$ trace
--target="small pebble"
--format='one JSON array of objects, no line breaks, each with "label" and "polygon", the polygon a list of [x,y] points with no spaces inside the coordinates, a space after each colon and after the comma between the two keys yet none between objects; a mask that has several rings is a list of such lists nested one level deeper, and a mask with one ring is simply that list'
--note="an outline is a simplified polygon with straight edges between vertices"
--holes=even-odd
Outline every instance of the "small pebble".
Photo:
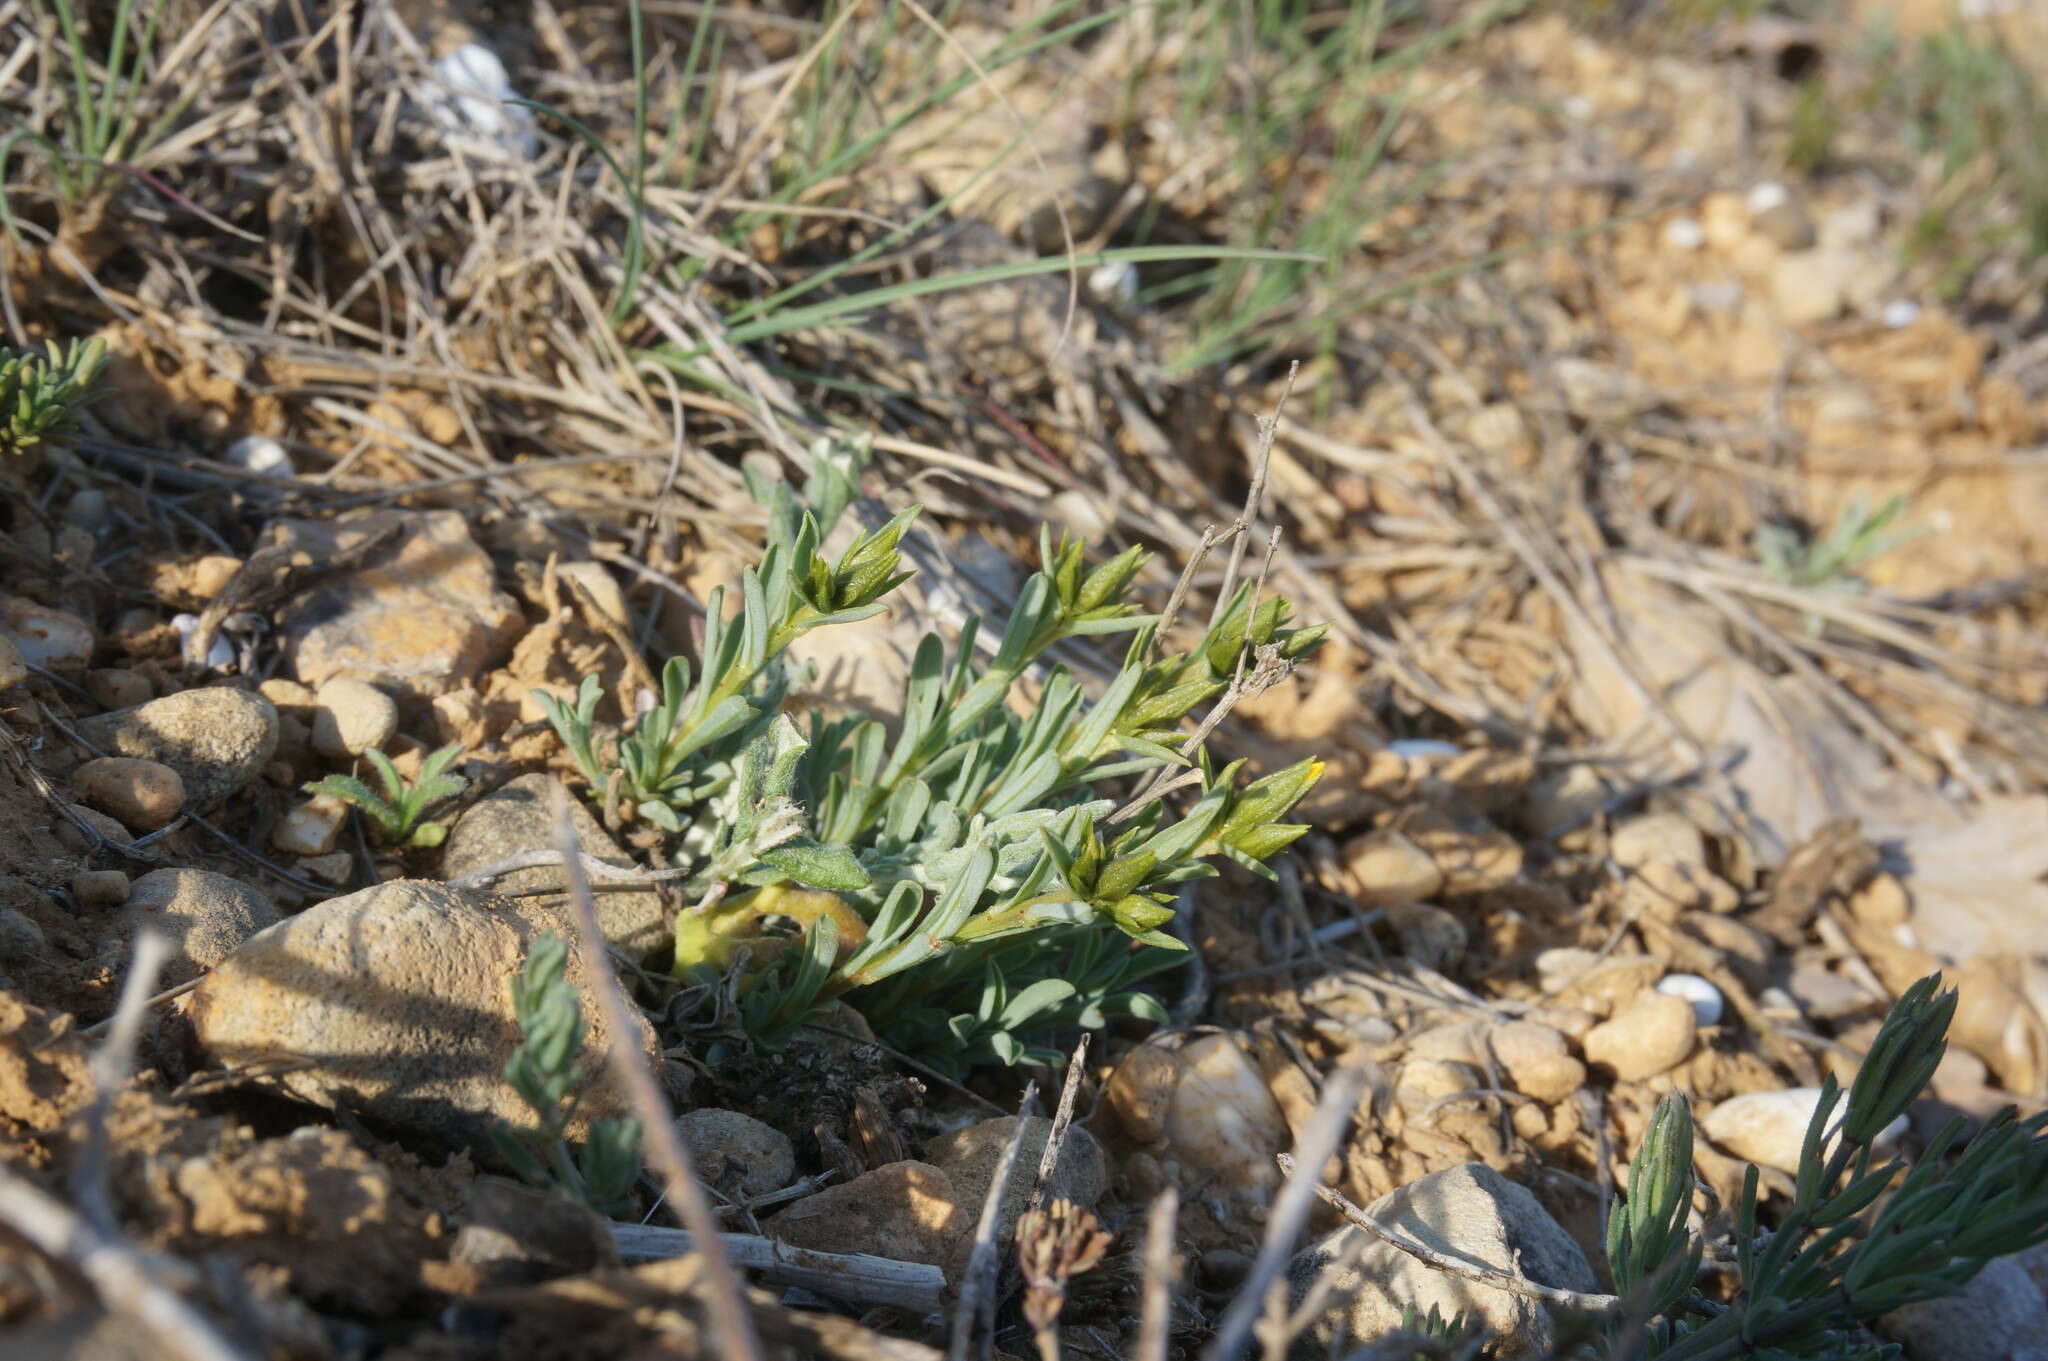
[{"label": "small pebble", "polygon": [[1139,287],[1139,276],[1134,262],[1123,260],[1099,266],[1089,274],[1088,285],[1091,295],[1101,302],[1127,305],[1135,301]]},{"label": "small pebble", "polygon": [[185,573],[185,587],[192,595],[203,600],[212,600],[220,593],[240,570],[243,564],[241,559],[221,554],[210,554],[197,559],[187,565]]},{"label": "small pebble", "polygon": [[1651,990],[1637,999],[1627,1010],[1589,1031],[1583,1045],[1588,1062],[1609,1068],[1623,1081],[1640,1081],[1669,1070],[1689,1057],[1697,1040],[1693,1007],[1687,1000]]},{"label": "small pebble", "polygon": [[295,807],[280,822],[272,834],[272,845],[282,853],[318,858],[334,850],[348,809],[339,801],[322,794]]},{"label": "small pebble", "polygon": [[16,910],[0,908],[0,961],[6,961],[39,952],[46,943],[43,932],[32,920]]},{"label": "small pebble", "polygon": [[1760,215],[1789,203],[1789,193],[1782,184],[1772,181],[1765,181],[1752,187],[1747,197],[1747,206],[1751,215]]},{"label": "small pebble", "polygon": [[289,454],[282,444],[274,438],[259,435],[245,437],[232,443],[221,457],[223,461],[251,473],[287,477],[296,476],[296,470]]},{"label": "small pebble", "polygon": [[1433,739],[1402,739],[1388,743],[1388,750],[1404,759],[1450,758],[1460,755],[1462,749],[1450,742]]},{"label": "small pebble", "polygon": [[95,533],[101,532],[110,522],[111,516],[107,495],[96,488],[85,488],[74,494],[65,505],[62,515],[63,523]]},{"label": "small pebble", "polygon": [[1917,303],[1906,299],[1899,299],[1886,304],[1881,313],[1882,324],[1891,329],[1902,329],[1912,325],[1921,316],[1921,308]]},{"label": "small pebble", "polygon": [[258,689],[260,694],[267,698],[280,713],[310,713],[317,700],[316,692],[312,688],[294,680],[275,677],[262,682]]},{"label": "small pebble", "polygon": [[1705,233],[1700,223],[1691,217],[1678,217],[1667,223],[1663,235],[1664,243],[1671,249],[1690,252],[1699,249],[1705,242]]},{"label": "small pebble", "polygon": [[532,130],[532,117],[522,106],[509,102],[516,97],[503,62],[493,50],[479,43],[469,42],[435,61],[433,71],[446,88],[434,90],[430,107],[434,119],[451,132],[471,132],[502,141],[524,158],[532,158],[538,151],[538,140]]},{"label": "small pebble", "polygon": [[[236,659],[234,649],[223,634],[217,632],[209,648],[206,661],[209,669],[222,669],[232,665]],[[170,621],[180,637],[181,655],[185,643],[199,626],[199,617],[189,613],[179,613]]]},{"label": "small pebble", "polygon": [[337,850],[324,855],[303,857],[298,862],[299,869],[306,875],[319,881],[339,886],[348,883],[353,873],[354,867],[352,855],[344,850]]},{"label": "small pebble", "polygon": [[[1805,1136],[1819,1102],[1820,1090],[1811,1086],[1743,1094],[1718,1104],[1701,1119],[1700,1127],[1706,1138],[1732,1156],[1789,1174],[1796,1174]],[[1898,1139],[1907,1129],[1906,1116],[1901,1116],[1880,1133],[1874,1145],[1881,1150]],[[1845,1106],[1838,1102],[1830,1119],[1839,1122]],[[1833,1139],[1823,1148],[1823,1156],[1833,1148]]]},{"label": "small pebble", "polygon": [[375,686],[353,678],[337,678],[326,681],[317,689],[310,742],[316,751],[331,757],[355,756],[372,749],[383,750],[396,734],[399,718],[395,701]]},{"label": "small pebble", "polygon": [[72,784],[86,803],[116,818],[132,831],[153,831],[172,823],[184,806],[186,794],[179,772],[161,763],[140,758],[108,757],[87,761],[72,773]]},{"label": "small pebble", "polygon": [[[118,845],[129,845],[134,839],[131,833],[117,820],[99,811],[78,803],[66,803],[69,812],[90,826],[103,838]],[[58,835],[70,849],[85,851],[97,848],[79,830],[69,818],[63,818],[55,824]]]},{"label": "small pebble", "polygon": [[52,671],[74,673],[84,669],[90,661],[96,639],[90,621],[64,610],[47,608],[23,597],[10,597],[0,603],[0,633],[11,641],[22,661]]},{"label": "small pebble", "polygon": [[103,668],[87,673],[86,690],[96,703],[107,710],[130,708],[147,702],[154,697],[154,691],[148,680],[136,672],[121,668]]},{"label": "small pebble", "polygon": [[130,897],[130,881],[124,872],[116,870],[87,870],[73,876],[70,887],[73,896],[81,905],[99,907],[120,905]]},{"label": "small pebble", "polygon": [[1686,973],[1675,973],[1665,976],[1656,986],[1656,992],[1683,998],[1692,1006],[1696,1025],[1703,1027],[1717,1025],[1723,1013],[1724,1001],[1718,987],[1698,975]]}]

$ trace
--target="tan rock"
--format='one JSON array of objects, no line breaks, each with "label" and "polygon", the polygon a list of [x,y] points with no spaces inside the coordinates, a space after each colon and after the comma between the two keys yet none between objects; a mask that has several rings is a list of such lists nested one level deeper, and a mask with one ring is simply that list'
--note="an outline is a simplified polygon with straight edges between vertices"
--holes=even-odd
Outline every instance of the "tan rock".
[{"label": "tan rock", "polygon": [[1764,934],[1740,919],[1717,912],[1697,911],[1682,917],[1682,924],[1694,935],[1716,951],[1741,982],[1755,992],[1765,987],[1777,950],[1775,943]]},{"label": "tan rock", "polygon": [[311,687],[286,678],[274,677],[263,681],[258,688],[259,693],[269,700],[280,714],[289,714],[302,719],[310,719],[317,697],[316,691]]},{"label": "tan rock", "polygon": [[788,1137],[763,1122],[741,1112],[709,1107],[690,1111],[677,1119],[678,1133],[689,1152],[699,1175],[709,1184],[735,1200],[748,1200],[788,1186],[796,1179],[795,1153]]},{"label": "tan rock", "polygon": [[[1806,1133],[1819,1103],[1819,1088],[1804,1087],[1746,1093],[1719,1103],[1700,1118],[1700,1131],[1715,1145],[1736,1158],[1795,1175]],[[1904,1116],[1879,1134],[1879,1147],[1896,1141],[1907,1127]],[[1823,1157],[1833,1150],[1832,1139],[1823,1147]],[[1844,1108],[1838,1102],[1833,1116],[1838,1120]]]},{"label": "tan rock", "polygon": [[60,673],[79,673],[89,664],[96,640],[92,623],[71,612],[45,607],[23,597],[10,596],[0,601],[0,635],[11,643],[22,662]]},{"label": "tan rock", "polygon": [[[442,849],[441,878],[453,880],[526,852],[553,848],[553,827],[548,798],[553,776],[537,772],[515,778],[470,806],[458,817]],[[669,947],[673,939],[673,918],[657,894],[606,893],[596,895],[600,927],[614,946],[640,957]],[[634,861],[600,825],[585,799],[571,801],[571,820],[583,852],[611,865],[630,867]],[[518,870],[496,880],[492,891],[506,894],[564,888],[563,872],[557,865]]]},{"label": "tan rock", "polygon": [[[997,1230],[997,1242],[1010,1242],[1017,1221],[1026,1208],[1052,1124],[1045,1116],[1009,1117],[986,1119],[928,1143],[925,1157],[947,1175],[961,1209],[977,1217],[988,1194],[1000,1159],[1022,1118],[1026,1127],[1015,1169],[1006,1189]],[[1046,1187],[1047,1198],[1064,1198],[1092,1211],[1105,1191],[1108,1173],[1102,1150],[1089,1132],[1077,1124],[1068,1127]]]},{"label": "tan rock", "polygon": [[398,708],[390,696],[369,683],[349,677],[335,677],[319,685],[312,711],[311,746],[320,754],[335,758],[357,756],[369,750],[384,750],[396,735],[399,722]]},{"label": "tan rock", "polygon": [[1156,1045],[1142,1044],[1132,1049],[1113,1071],[1105,1087],[1104,1098],[1108,1110],[1130,1138],[1140,1143],[1151,1143],[1163,1137],[1175,1088],[1179,1080],[1180,1062],[1177,1052]]},{"label": "tan rock", "polygon": [[1615,827],[1611,838],[1610,855],[1624,869],[1636,869],[1656,861],[1705,867],[1707,861],[1705,839],[1696,825],[1681,816],[1666,813],[1638,815]]},{"label": "tan rock", "polygon": [[213,600],[244,565],[241,559],[226,555],[214,554],[200,557],[189,564],[185,570],[185,587],[195,597],[201,600]]},{"label": "tan rock", "polygon": [[155,831],[175,820],[183,808],[187,797],[179,772],[157,761],[126,757],[107,757],[86,761],[73,772],[71,782],[82,801],[120,820],[129,829],[141,832]]},{"label": "tan rock", "polygon": [[400,695],[424,699],[467,684],[510,648],[523,622],[514,602],[496,587],[491,561],[472,540],[460,511],[386,511],[343,521],[286,520],[274,523],[268,541],[323,561],[377,533],[396,529],[399,539],[353,570],[332,575],[286,606],[281,621],[284,648],[299,681],[315,686],[335,676],[349,675]]},{"label": "tan rock", "polygon": [[1584,1045],[1587,1061],[1610,1069],[1623,1081],[1640,1081],[1669,1070],[1689,1057],[1696,1042],[1697,1026],[1693,1007],[1685,998],[1648,991],[1623,1012],[1589,1032]]},{"label": "tan rock", "polygon": [[[1323,1275],[1348,1257],[1352,1264],[1339,1275],[1308,1335],[1318,1356],[1327,1349],[1364,1347],[1401,1328],[1406,1310],[1425,1317],[1433,1308],[1446,1318],[1463,1312],[1489,1333],[1489,1354],[1504,1356],[1550,1355],[1558,1331],[1544,1305],[1522,1293],[1474,1283],[1438,1270],[1379,1240],[1356,1241],[1365,1231],[1348,1226],[1297,1254],[1286,1270],[1293,1300],[1298,1307]],[[1582,1250],[1528,1191],[1479,1162],[1433,1172],[1374,1201],[1366,1211],[1375,1220],[1442,1253],[1547,1286],[1585,1293],[1599,1288]]]},{"label": "tan rock", "polygon": [[195,688],[81,722],[78,729],[88,742],[109,753],[158,761],[179,773],[190,809],[203,815],[256,778],[277,750],[278,713],[262,695],[228,686]]},{"label": "tan rock", "polygon": [[[505,1064],[521,1041],[511,991],[534,944],[546,932],[568,942],[568,980],[589,998],[589,968],[572,925],[557,911],[533,901],[469,896],[438,883],[400,879],[327,900],[258,934],[218,964],[190,999],[188,1010],[199,1046],[232,1070],[293,1055],[314,1061],[278,1079],[293,1096],[323,1106],[345,1104],[364,1115],[474,1149],[489,1149],[489,1128],[501,1121],[524,1135],[536,1132],[535,1116],[503,1076]],[[589,1121],[625,1113],[628,1106],[604,1062],[609,1037],[602,1015],[585,1006],[586,1037],[579,1061],[588,1074],[570,1135],[579,1139]],[[654,1060],[658,1057],[653,1030],[636,1010],[625,1042]]]},{"label": "tan rock", "polygon": [[945,1172],[924,1162],[906,1161],[878,1167],[853,1180],[802,1199],[764,1224],[767,1235],[797,1247],[833,1253],[862,1253],[939,1266],[957,1284],[970,1251],[978,1207],[963,1206]]},{"label": "tan rock", "polygon": [[319,882],[335,885],[345,885],[354,874],[354,859],[350,852],[343,850],[336,850],[325,854],[302,857],[298,860],[298,867],[302,874]]},{"label": "tan rock", "polygon": [[1398,938],[1403,956],[1415,964],[1441,973],[1463,958],[1469,942],[1469,933],[1458,917],[1445,909],[1426,903],[1409,903],[1387,908],[1388,920]]},{"label": "tan rock", "polygon": [[348,815],[347,805],[329,795],[318,795],[292,808],[273,830],[271,841],[274,848],[287,854],[318,858],[334,850]]},{"label": "tan rock", "polygon": [[1430,856],[1443,878],[1442,893],[1447,896],[1464,896],[1500,888],[1516,880],[1522,869],[1521,845],[1499,829],[1483,823],[1462,826],[1434,807],[1418,805],[1403,810],[1394,818],[1393,828],[1406,836]]},{"label": "tan rock", "polygon": [[1411,1115],[1422,1116],[1437,1102],[1445,1098],[1484,1088],[1489,1085],[1478,1068],[1464,1063],[1428,1058],[1415,1058],[1403,1063],[1396,1077],[1396,1101]]},{"label": "tan rock", "polygon": [[173,986],[196,978],[260,931],[279,921],[278,909],[262,892],[229,877],[201,870],[179,868],[150,871],[133,882],[124,915],[132,928],[146,924],[167,935],[175,953],[159,978],[159,986]]},{"label": "tan rock", "polygon": [[1487,1035],[1494,1057],[1514,1089],[1539,1101],[1552,1104],[1565,1100],[1586,1084],[1586,1066],[1573,1055],[1565,1035],[1552,1028],[1527,1021],[1511,1021],[1493,1028]]},{"label": "tan rock", "polygon": [[[130,845],[135,838],[118,820],[97,810],[78,803],[66,803],[69,811],[91,826],[103,837],[119,845]],[[69,830],[76,833],[67,820],[57,824],[60,835]]]},{"label": "tan rock", "polygon": [[1847,903],[1850,913],[1861,925],[1878,930],[1889,930],[1907,922],[1913,913],[1911,899],[1902,883],[1890,871],[1880,871],[1852,894]]},{"label": "tan rock", "polygon": [[1544,837],[1556,837],[1590,823],[1604,806],[1608,791],[1596,767],[1583,763],[1575,763],[1540,778],[1530,785],[1521,815],[1521,825],[1532,834]]},{"label": "tan rock", "polygon": [[0,634],[0,690],[9,689],[26,679],[28,672],[23,657],[14,642],[4,634]]},{"label": "tan rock", "polygon": [[85,683],[88,694],[104,709],[130,708],[147,702],[154,696],[154,691],[147,679],[136,672],[120,668],[104,668],[88,672]]},{"label": "tan rock", "polygon": [[1289,1136],[1285,1120],[1251,1057],[1232,1035],[1203,1035],[1180,1049],[1180,1078],[1175,1087],[1163,1137],[1177,1159],[1223,1186],[1263,1192],[1277,1185],[1280,1178],[1273,1155],[1286,1149]]},{"label": "tan rock", "polygon": [[131,890],[130,882],[126,873],[116,870],[86,870],[73,876],[70,886],[72,894],[82,905],[93,907],[116,906],[128,900]]},{"label": "tan rock", "polygon": [[1444,877],[1431,856],[1401,832],[1384,827],[1354,839],[1343,848],[1346,888],[1366,906],[1381,907],[1418,902],[1435,895],[1444,886]]}]

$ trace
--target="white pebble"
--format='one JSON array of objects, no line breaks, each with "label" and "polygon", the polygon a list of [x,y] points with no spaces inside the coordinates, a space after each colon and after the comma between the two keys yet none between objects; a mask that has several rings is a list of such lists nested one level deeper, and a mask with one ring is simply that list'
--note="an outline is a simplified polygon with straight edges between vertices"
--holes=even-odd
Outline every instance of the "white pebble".
[{"label": "white pebble", "polygon": [[1700,223],[1689,217],[1677,217],[1667,223],[1663,235],[1664,243],[1672,249],[1689,252],[1700,248],[1705,242],[1705,233]]},{"label": "white pebble", "polygon": [[267,436],[256,435],[243,437],[230,445],[222,456],[223,461],[250,473],[288,477],[296,476],[296,470],[288,452],[278,440]]},{"label": "white pebble", "polygon": [[1747,197],[1747,206],[1751,216],[1759,216],[1785,204],[1789,201],[1789,194],[1783,185],[1773,181],[1766,181],[1753,186]]},{"label": "white pebble", "polygon": [[1881,319],[1886,328],[1901,329],[1913,324],[1921,314],[1921,308],[1917,303],[1907,299],[1898,299],[1886,304],[1882,310]]},{"label": "white pebble", "polygon": [[1697,975],[1686,973],[1674,973],[1666,976],[1657,983],[1656,992],[1682,998],[1692,1006],[1696,1025],[1703,1026],[1717,1025],[1723,1013],[1724,1000],[1720,991],[1714,984]]},{"label": "white pebble", "polygon": [[[221,669],[233,665],[236,653],[225,637],[217,631],[206,658],[208,669]],[[189,613],[181,613],[173,617],[171,623],[181,638],[181,652],[184,644],[198,627],[199,617]]]},{"label": "white pebble", "polygon": [[[1701,1119],[1700,1128],[1710,1141],[1734,1157],[1790,1174],[1796,1173],[1806,1131],[1819,1102],[1819,1088],[1804,1087],[1749,1093],[1719,1103]],[[1881,1151],[1904,1134],[1908,1123],[1903,1114],[1878,1134],[1873,1146]],[[1836,1104],[1830,1118],[1831,1129],[1838,1126],[1846,1108],[1845,1101]],[[1823,1149],[1823,1157],[1832,1152],[1836,1140],[1829,1139]]]},{"label": "white pebble", "polygon": [[428,107],[434,119],[450,132],[470,132],[505,142],[526,159],[535,155],[538,147],[529,111],[518,105],[506,102],[516,97],[502,60],[489,48],[472,41],[436,61],[432,68],[442,87],[431,91]]},{"label": "white pebble", "polygon": [[1419,759],[1437,757],[1454,757],[1461,754],[1461,748],[1450,742],[1433,739],[1402,739],[1389,743],[1388,750],[1405,759]]},{"label": "white pebble", "polygon": [[1139,278],[1135,264],[1127,259],[1103,264],[1089,274],[1088,285],[1091,295],[1100,301],[1125,305],[1134,301],[1138,292]]},{"label": "white pebble", "polygon": [[1724,279],[1702,283],[1693,287],[1690,292],[1693,303],[1703,311],[1717,313],[1732,314],[1739,310],[1744,300],[1744,289],[1740,282],[1730,279]]}]

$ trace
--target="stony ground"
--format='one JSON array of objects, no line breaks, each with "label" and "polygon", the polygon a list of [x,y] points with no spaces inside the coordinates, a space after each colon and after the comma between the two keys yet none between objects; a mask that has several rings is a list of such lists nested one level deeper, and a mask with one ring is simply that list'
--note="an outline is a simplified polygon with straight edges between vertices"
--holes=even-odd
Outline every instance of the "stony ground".
[{"label": "stony ground", "polygon": [[[1485,27],[1403,70],[1390,164],[1425,168],[1381,209],[1358,276],[1301,285],[1376,295],[1313,343],[1283,338],[1185,377],[1173,368],[1200,318],[1164,296],[1027,279],[893,307],[857,331],[802,330],[733,355],[723,387],[620,376],[579,328],[617,273],[613,238],[453,133],[405,172],[447,199],[400,231],[393,184],[333,156],[288,175],[251,151],[272,134],[333,150],[344,117],[409,107],[380,67],[323,106],[278,77],[192,116],[262,171],[263,211],[185,149],[148,164],[264,246],[188,289],[178,274],[228,248],[131,185],[94,225],[2,246],[11,329],[109,338],[112,389],[74,445],[5,472],[0,654],[0,1221],[26,1186],[120,1232],[253,1357],[711,1356],[695,1258],[508,1180],[488,1130],[533,1119],[502,1075],[519,1035],[510,983],[540,935],[568,931],[560,868],[527,867],[481,893],[451,882],[550,842],[549,789],[573,770],[536,700],[597,674],[614,693],[701,638],[701,600],[762,548],[735,466],[747,454],[801,467],[806,440],[835,426],[879,433],[862,511],[925,503],[910,601],[889,626],[817,651],[808,705],[890,711],[917,635],[1012,600],[1040,518],[1112,547],[1147,541],[1170,561],[1243,504],[1262,414],[1280,410],[1261,521],[1286,528],[1271,579],[1334,636],[1310,666],[1231,716],[1216,742],[1267,767],[1311,753],[1330,763],[1277,885],[1235,873],[1202,884],[1182,918],[1199,960],[1154,982],[1173,1022],[1095,1034],[1046,1190],[1094,1213],[1112,1241],[1070,1285],[1055,1336],[1068,1356],[1138,1357],[1146,1212],[1174,1191],[1171,1355],[1198,1356],[1253,1265],[1281,1172],[1334,1072],[1362,1067],[1366,1085],[1324,1178],[1385,1222],[1564,1290],[1602,1291],[1602,1213],[1658,1099],[1683,1091],[1701,1114],[1700,1170],[1725,1206],[1751,1161],[1783,1192],[1821,1076],[1850,1077],[1893,996],[1938,966],[1964,988],[1950,1053],[1897,1141],[1914,1150],[1946,1119],[2048,1098],[2048,759],[2041,574],[2048,392],[2034,265],[1997,256],[1958,294],[1903,246],[1933,179],[1878,116],[1847,126],[1819,167],[1786,160],[1803,95],[1787,53],[1853,64],[1860,12],[1817,25],[1736,23],[1672,44],[1574,10]],[[676,905],[651,892],[597,896],[610,961],[571,947],[570,979],[616,970],[640,1005],[624,1035],[592,1024],[589,1067],[616,1041],[646,1054],[753,1284],[756,1318],[776,1355],[937,1356],[1029,1078],[1021,1167],[1038,1167],[1061,1074],[988,1067],[957,1083],[885,1045],[844,1005],[779,1053],[742,1044],[718,998],[662,979]],[[887,172],[749,239],[749,268],[774,281],[856,248],[864,222],[906,216],[1012,138],[1006,108],[1045,113],[1036,162],[948,205],[948,230],[904,269],[966,268],[1059,248],[1046,191],[1068,193],[1077,238],[1117,241],[1135,215],[1217,235],[1244,174],[1206,125],[1122,76],[1165,41],[1132,20],[1044,66],[1010,67],[980,113],[890,149]],[[1503,1355],[1544,1355],[1558,1325],[1524,1296],[1451,1278],[1345,1228],[1325,1206],[1289,1275],[1336,1285],[1302,1321],[1306,1343],[1387,1334],[1408,1308],[1477,1315]],[[12,1356],[163,1356],[57,1256],[0,1234],[0,1331]],[[520,87],[600,103],[621,37],[583,6],[493,26],[398,7],[431,54],[501,33]],[[2048,1334],[2048,1261],[2005,1260],[1960,1305],[1903,1311],[1880,1328],[1918,1360],[2018,1356]],[[383,750],[406,776],[446,743],[463,747],[443,844],[393,851],[314,783]],[[1808,550],[1845,518],[1903,493],[1907,539],[1832,575],[1773,569],[1759,547],[1775,528]],[[91,1071],[146,925],[170,942],[118,1091]],[[437,350],[386,363],[369,256],[415,265]],[[575,813],[585,851],[619,867],[656,862],[596,796]],[[765,7],[732,58],[780,75],[798,20]],[[741,146],[775,86],[736,78],[715,137]],[[627,330],[630,345],[717,330],[689,298]],[[1040,1347],[1006,1264],[996,1351]],[[648,1180],[618,1224],[677,1223]],[[882,67],[870,95],[886,107],[931,74]],[[1031,1178],[1001,1200],[995,1241],[1012,1244]],[[693,200],[676,190],[661,219],[694,249]],[[574,1133],[626,1101],[594,1078]],[[313,259],[360,279],[337,307]],[[247,80],[227,37],[195,56]],[[827,1257],[749,1261],[763,1238]]]}]

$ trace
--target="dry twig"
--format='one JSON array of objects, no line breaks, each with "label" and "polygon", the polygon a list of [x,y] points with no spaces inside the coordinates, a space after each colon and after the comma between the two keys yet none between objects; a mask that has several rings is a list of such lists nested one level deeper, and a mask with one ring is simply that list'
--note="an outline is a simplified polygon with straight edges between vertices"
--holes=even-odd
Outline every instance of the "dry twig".
[{"label": "dry twig", "polygon": [[748,1311],[744,1289],[727,1254],[716,1216],[697,1178],[687,1148],[643,1058],[632,1050],[625,1038],[633,1033],[628,1006],[608,966],[609,955],[583,868],[566,789],[558,781],[550,785],[551,812],[557,849],[564,868],[575,921],[608,1035],[608,1060],[641,1123],[646,1147],[663,1180],[665,1190],[699,1245],[705,1265],[704,1297],[712,1326],[727,1356],[737,1361],[762,1361],[761,1346]]}]

